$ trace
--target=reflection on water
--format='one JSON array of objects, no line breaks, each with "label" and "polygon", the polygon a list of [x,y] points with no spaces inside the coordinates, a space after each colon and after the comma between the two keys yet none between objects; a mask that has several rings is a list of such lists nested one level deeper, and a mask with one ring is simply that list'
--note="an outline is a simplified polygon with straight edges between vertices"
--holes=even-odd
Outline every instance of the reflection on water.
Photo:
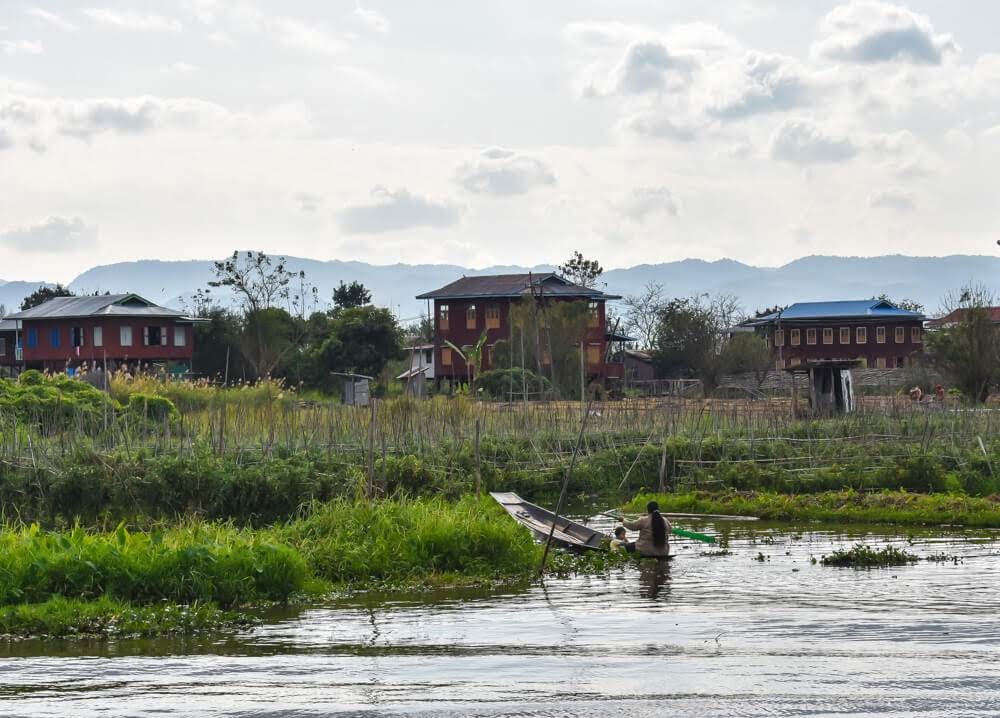
[{"label": "reflection on water", "polygon": [[[815,526],[719,525],[704,523],[691,527],[710,533],[728,532],[731,555],[707,555],[704,545],[681,540],[672,542],[673,562],[646,560],[603,576],[582,576],[490,591],[468,590],[406,596],[361,594],[320,605],[274,610],[263,627],[243,634],[153,641],[21,643],[0,646],[0,716],[372,715],[447,716],[731,715],[748,716],[812,714],[967,716],[996,715],[1000,697],[1000,614],[1000,549],[995,533],[896,532],[878,527],[855,529],[849,534]],[[946,553],[960,560],[864,571],[823,567],[812,560],[861,540],[874,545],[894,544],[923,557]]]}]

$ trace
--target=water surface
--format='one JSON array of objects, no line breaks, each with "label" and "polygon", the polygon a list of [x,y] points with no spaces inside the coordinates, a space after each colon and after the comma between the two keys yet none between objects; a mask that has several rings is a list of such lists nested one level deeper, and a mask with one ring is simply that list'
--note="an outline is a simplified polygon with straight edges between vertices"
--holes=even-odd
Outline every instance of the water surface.
[{"label": "water surface", "polygon": [[[799,715],[996,716],[1000,710],[1000,546],[996,532],[920,531],[882,527],[840,530],[818,525],[791,527],[717,522],[684,525],[710,533],[727,532],[731,556],[705,556],[706,545],[685,541],[675,542],[676,559],[666,569],[651,561],[600,576],[576,577],[491,592],[465,590],[413,596],[358,596],[322,605],[274,612],[263,627],[236,635],[153,641],[15,643],[0,647],[0,716],[291,716],[360,715],[455,716],[770,716]],[[810,560],[861,540],[873,546],[896,544],[920,556],[946,554],[959,559],[868,571],[824,567]]]}]

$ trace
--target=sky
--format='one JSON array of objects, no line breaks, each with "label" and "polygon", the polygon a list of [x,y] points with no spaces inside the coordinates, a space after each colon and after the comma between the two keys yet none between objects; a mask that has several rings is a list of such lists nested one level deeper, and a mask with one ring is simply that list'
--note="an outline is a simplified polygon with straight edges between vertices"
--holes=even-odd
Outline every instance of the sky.
[{"label": "sky", "polygon": [[286,0],[280,2],[0,0],[0,280],[67,281],[93,265],[125,260],[218,258],[240,248],[322,259],[466,265],[558,263],[577,250],[611,268],[697,257],[776,266],[803,255],[995,254],[999,213],[994,187],[1000,142],[1000,4],[990,0],[914,0],[908,3],[705,0],[388,1]]}]

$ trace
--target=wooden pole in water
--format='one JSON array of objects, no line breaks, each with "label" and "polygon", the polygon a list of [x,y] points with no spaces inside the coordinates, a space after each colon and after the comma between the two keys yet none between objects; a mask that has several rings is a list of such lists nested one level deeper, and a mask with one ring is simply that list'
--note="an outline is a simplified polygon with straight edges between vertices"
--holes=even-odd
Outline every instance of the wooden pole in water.
[{"label": "wooden pole in water", "polygon": [[552,539],[555,531],[556,523],[563,508],[565,501],[569,483],[583,439],[586,426],[590,413],[591,402],[589,400],[582,420],[576,445],[573,452],[570,463],[564,476],[560,494],[544,549],[543,556],[539,568],[539,575],[543,574]]}]

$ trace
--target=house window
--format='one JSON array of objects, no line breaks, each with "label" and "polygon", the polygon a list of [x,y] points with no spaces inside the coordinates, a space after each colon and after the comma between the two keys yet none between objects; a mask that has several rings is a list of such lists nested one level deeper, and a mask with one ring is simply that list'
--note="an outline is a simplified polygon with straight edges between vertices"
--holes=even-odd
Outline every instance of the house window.
[{"label": "house window", "polygon": [[856,343],[861,344],[867,344],[867,327],[857,327],[855,332],[856,336]]},{"label": "house window", "polygon": [[784,334],[784,330],[780,329],[777,329],[774,334],[774,346],[779,347],[784,346],[785,341]]},{"label": "house window", "polygon": [[125,347],[131,347],[133,342],[132,330],[132,326],[120,326],[120,346]]},{"label": "house window", "polygon": [[851,334],[850,327],[841,327],[839,333],[839,343],[842,345],[849,345],[851,340]]},{"label": "house window", "polygon": [[833,328],[823,328],[823,345],[832,345],[834,338],[834,333]]},{"label": "house window", "polygon": [[6,338],[0,338],[0,356],[5,356],[7,352],[6,345]]},{"label": "house window", "polygon": [[433,358],[431,349],[429,349],[424,351],[424,363],[429,366],[432,362]]},{"label": "house window", "polygon": [[886,343],[886,328],[883,326],[877,326],[876,329],[876,341],[878,344],[882,344]]},{"label": "house window", "polygon": [[858,357],[857,359],[860,363],[860,368],[868,368],[868,361],[866,357]]},{"label": "house window", "polygon": [[782,359],[777,359],[775,362],[775,369],[779,371],[783,369],[784,367],[784,360]]},{"label": "house window", "polygon": [[594,328],[599,327],[600,323],[600,309],[599,302],[594,301],[590,301],[588,306],[589,311],[588,322],[589,327]]},{"label": "house window", "polygon": [[817,341],[817,330],[814,328],[807,328],[806,339],[808,345],[815,345]]},{"label": "house window", "polygon": [[449,348],[441,348],[441,360],[442,366],[452,366],[452,350]]},{"label": "house window", "polygon": [[157,326],[148,326],[143,328],[143,341],[145,346],[165,346],[167,342],[166,328]]},{"label": "house window", "polygon": [[790,335],[790,342],[792,346],[796,346],[800,345],[800,329],[792,329]]},{"label": "house window", "polygon": [[50,331],[50,344],[52,348],[59,348],[61,339],[60,336],[60,332],[58,328],[52,328]]},{"label": "house window", "polygon": [[486,306],[485,313],[485,325],[487,329],[500,329],[500,308],[495,305]]},{"label": "house window", "polygon": [[900,344],[905,343],[905,327],[895,327],[894,334],[895,343]]},{"label": "house window", "polygon": [[467,307],[466,312],[466,329],[476,329],[476,307],[474,304]]},{"label": "house window", "polygon": [[886,369],[886,357],[876,357],[876,368],[881,369]]},{"label": "house window", "polygon": [[103,328],[99,326],[93,328],[93,345],[96,347],[103,347]]},{"label": "house window", "polygon": [[71,338],[73,348],[74,347],[81,347],[85,345],[84,338],[84,331],[82,327],[72,327]]},{"label": "house window", "polygon": [[174,347],[184,347],[186,344],[186,328],[182,326],[174,327]]},{"label": "house window", "polygon": [[797,357],[792,357],[789,361],[789,366],[792,367],[799,366],[800,364],[800,359]]},{"label": "house window", "polygon": [[911,342],[917,344],[922,342],[921,327],[911,327]]},{"label": "house window", "polygon": [[542,351],[542,364],[548,366],[551,362],[551,355],[547,349]]},{"label": "house window", "polygon": [[600,344],[592,344],[587,345],[587,362],[590,364],[599,364],[601,360]]},{"label": "house window", "polygon": [[26,339],[28,348],[36,348],[38,345],[38,330],[34,328],[28,328],[27,331],[27,337]]},{"label": "house window", "polygon": [[444,330],[449,330],[449,306],[445,304],[440,305],[438,310],[439,314],[439,329]]},{"label": "house window", "polygon": [[903,357],[896,357],[896,362],[895,364],[896,368],[904,368],[905,366],[905,358]]}]

